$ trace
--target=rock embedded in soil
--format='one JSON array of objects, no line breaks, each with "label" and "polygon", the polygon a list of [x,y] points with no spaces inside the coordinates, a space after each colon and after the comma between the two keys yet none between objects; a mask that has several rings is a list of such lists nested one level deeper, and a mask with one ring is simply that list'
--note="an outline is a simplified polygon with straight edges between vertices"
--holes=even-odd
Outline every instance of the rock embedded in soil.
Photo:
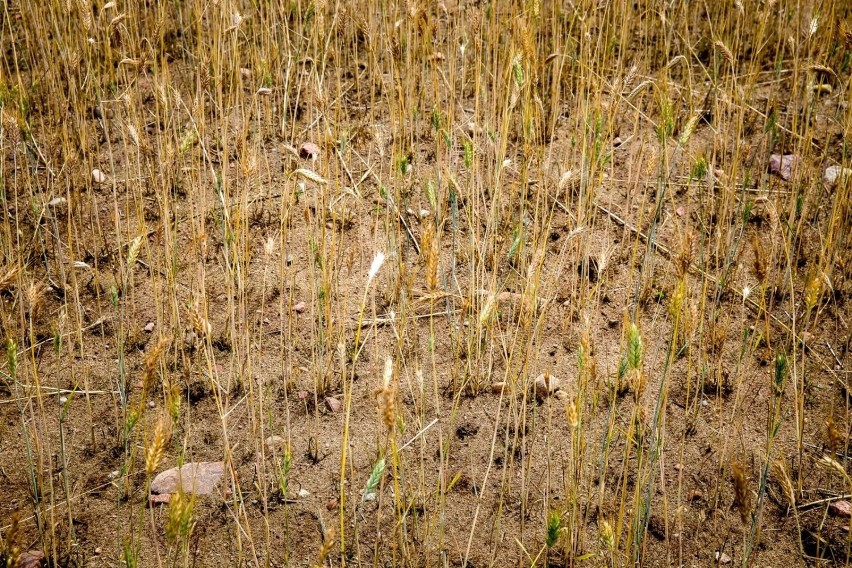
[{"label": "rock embedded in soil", "polygon": [[829,509],[830,513],[837,516],[848,518],[852,515],[852,502],[845,500],[841,500],[831,503]]},{"label": "rock embedded in soil", "polygon": [[293,311],[298,314],[301,314],[305,312],[307,308],[305,301],[301,301],[299,302],[293,306]]},{"label": "rock embedded in soil", "polygon": [[146,324],[143,329],[146,333],[151,333],[154,331],[155,327],[155,323],[152,321]]},{"label": "rock embedded in soil", "polygon": [[104,184],[107,180],[106,176],[101,170],[97,169],[93,169],[91,173],[93,182],[97,184]]},{"label": "rock embedded in soil", "polygon": [[492,393],[496,394],[500,394],[503,390],[506,384],[505,382],[496,382],[491,385],[491,389]]},{"label": "rock embedded in soil", "polygon": [[731,561],[731,557],[725,553],[721,552],[716,552],[715,559],[719,564],[729,564]]},{"label": "rock embedded in soil", "polygon": [[799,157],[793,154],[782,155],[774,154],[770,156],[769,167],[769,172],[780,177],[787,182],[792,176],[794,170],[800,161]]},{"label": "rock embedded in soil", "polygon": [[180,491],[201,495],[211,494],[224,474],[224,462],[193,462],[185,464],[181,468],[175,467],[158,474],[151,483],[150,490],[154,494],[176,493]]},{"label": "rock embedded in soil", "polygon": [[13,565],[17,568],[34,568],[41,567],[45,562],[45,556],[43,552],[36,550],[30,550],[20,554],[17,559],[17,562]]},{"label": "rock embedded in soil", "polygon": [[320,148],[315,144],[310,142],[306,142],[299,148],[299,156],[304,159],[309,159],[316,160],[319,156],[320,152]]},{"label": "rock embedded in soil", "polygon": [[832,186],[836,185],[839,181],[843,181],[852,178],[852,169],[839,166],[830,166],[825,170],[823,179],[827,185]]},{"label": "rock embedded in soil", "polygon": [[341,402],[337,398],[333,397],[325,397],[325,403],[328,410],[335,413],[339,411],[341,407]]},{"label": "rock embedded in soil", "polygon": [[535,380],[535,391],[537,395],[542,398],[555,394],[556,392],[560,390],[561,383],[560,379],[549,373],[541,373]]}]

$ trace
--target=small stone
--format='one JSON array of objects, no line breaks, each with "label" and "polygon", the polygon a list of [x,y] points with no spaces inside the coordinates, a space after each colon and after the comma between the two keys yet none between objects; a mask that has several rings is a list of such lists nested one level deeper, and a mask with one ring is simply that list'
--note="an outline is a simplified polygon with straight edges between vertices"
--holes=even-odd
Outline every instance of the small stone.
[{"label": "small stone", "polygon": [[242,77],[246,79],[250,79],[252,76],[252,72],[250,69],[246,68],[242,67],[244,68],[240,68],[240,73]]},{"label": "small stone", "polygon": [[693,489],[688,492],[687,497],[687,501],[699,501],[703,499],[703,493],[697,489]]},{"label": "small stone", "polygon": [[195,348],[197,344],[198,340],[198,335],[193,331],[187,331],[184,338],[185,344],[188,348]]},{"label": "small stone", "polygon": [[303,488],[298,491],[298,496],[303,499],[306,498],[310,496],[310,492]]},{"label": "small stone", "polygon": [[329,411],[337,413],[341,408],[342,404],[337,398],[333,397],[326,397],[324,402]]},{"label": "small stone", "polygon": [[680,217],[683,217],[685,213],[685,209],[683,206],[679,206],[676,210],[676,214]]},{"label": "small stone", "polygon": [[118,470],[113,470],[108,474],[109,479],[117,479],[120,475],[120,471]]},{"label": "small stone", "polygon": [[61,406],[63,406],[68,402],[68,398],[64,396],[60,396],[58,400],[58,404]]},{"label": "small stone", "polygon": [[46,204],[51,207],[56,207],[63,206],[67,204],[67,202],[66,198],[62,197],[57,197],[52,199]]},{"label": "small stone", "polygon": [[330,498],[326,503],[326,507],[328,511],[333,511],[337,509],[339,505],[338,500],[334,498]]},{"label": "small stone", "polygon": [[102,547],[99,546],[94,549],[94,554],[96,555],[100,555],[102,552]]},{"label": "small stone", "polygon": [[807,331],[802,333],[801,338],[802,342],[806,344],[810,344],[812,342],[813,338],[813,334]]},{"label": "small stone", "polygon": [[561,389],[559,389],[554,393],[553,397],[560,401],[564,401],[568,400],[569,396],[568,393]]},{"label": "small stone", "polygon": [[285,261],[288,266],[292,264],[293,260],[293,259],[292,255],[287,254]]},{"label": "small stone", "polygon": [[151,333],[153,332],[155,327],[155,323],[152,321],[150,322],[149,322],[144,326],[143,331],[147,333]]},{"label": "small stone", "polygon": [[293,311],[298,314],[301,314],[305,312],[307,308],[305,301],[301,301],[299,302],[293,306]]},{"label": "small stone", "polygon": [[149,409],[153,409],[156,407],[156,403],[153,401],[149,401],[147,404],[147,405]]},{"label": "small stone", "polygon": [[307,400],[309,392],[305,390],[301,390],[299,391],[298,391],[297,395],[300,400]]},{"label": "small stone", "polygon": [[91,174],[93,182],[97,184],[104,184],[107,180],[106,175],[102,171],[98,169],[93,169]]},{"label": "small stone", "polygon": [[559,390],[561,381],[556,377],[548,373],[541,373],[535,380],[535,392],[539,397],[544,398],[553,394]]},{"label": "small stone", "polygon": [[496,382],[491,385],[491,389],[492,393],[496,394],[500,394],[503,390],[507,383],[503,382]]},{"label": "small stone", "polygon": [[673,466],[676,471],[682,471],[684,466],[680,463],[677,463]]},{"label": "small stone", "polygon": [[149,494],[149,505],[161,505],[170,503],[171,493],[167,493],[163,494]]},{"label": "small stone", "polygon": [[623,141],[622,140],[619,136],[616,136],[613,140],[613,147],[617,147],[616,148],[622,145]]},{"label": "small stone", "polygon": [[306,142],[301,146],[299,150],[299,154],[301,158],[306,159],[316,160],[319,156],[320,152],[320,148],[315,144],[310,142]]},{"label": "small stone", "polygon": [[827,185],[832,186],[836,185],[840,181],[844,181],[852,177],[852,169],[839,166],[830,166],[825,170],[823,179]]},{"label": "small stone", "polygon": [[832,515],[848,518],[852,515],[852,502],[845,500],[834,501],[829,507],[829,510]]},{"label": "small stone", "polygon": [[716,552],[715,558],[718,563],[721,564],[729,564],[731,561],[731,557],[725,553],[721,552]]},{"label": "small stone", "polygon": [[799,161],[799,157],[793,154],[782,155],[774,154],[770,156],[769,172],[780,177],[784,180],[788,180],[792,177],[794,168],[795,168]]}]

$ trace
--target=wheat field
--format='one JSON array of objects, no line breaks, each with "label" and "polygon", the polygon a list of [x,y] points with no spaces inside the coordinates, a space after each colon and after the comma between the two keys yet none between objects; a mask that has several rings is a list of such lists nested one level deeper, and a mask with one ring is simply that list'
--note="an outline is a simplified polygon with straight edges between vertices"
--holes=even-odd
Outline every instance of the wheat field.
[{"label": "wheat field", "polygon": [[0,366],[0,566],[500,567],[849,565],[852,550],[849,441],[852,326],[852,5],[845,0],[603,1],[131,0],[5,0],[0,15],[0,338],[7,354]]}]

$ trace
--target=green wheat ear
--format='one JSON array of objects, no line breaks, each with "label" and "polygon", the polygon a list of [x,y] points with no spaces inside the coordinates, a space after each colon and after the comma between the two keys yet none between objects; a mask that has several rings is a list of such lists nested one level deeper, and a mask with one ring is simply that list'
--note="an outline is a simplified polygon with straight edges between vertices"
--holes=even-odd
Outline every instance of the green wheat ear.
[{"label": "green wheat ear", "polygon": [[638,369],[641,367],[642,359],[642,341],[637,327],[635,323],[631,323],[629,331],[628,342],[628,364],[630,369]]},{"label": "green wheat ear", "polygon": [[561,514],[557,511],[552,511],[548,518],[546,537],[546,544],[547,548],[552,548],[557,542],[562,524],[561,521]]},{"label": "green wheat ear", "polygon": [[787,360],[786,355],[780,354],[776,357],[775,368],[775,386],[777,391],[779,392],[783,391],[783,385],[785,380],[787,369]]},{"label": "green wheat ear", "polygon": [[368,479],[363,492],[361,503],[365,502],[368,498],[368,495],[376,494],[375,493],[385,469],[385,461],[382,457],[375,465]]},{"label": "green wheat ear", "polygon": [[14,379],[16,376],[17,365],[18,361],[17,354],[17,345],[14,339],[9,338],[7,341],[7,362],[8,374]]}]

